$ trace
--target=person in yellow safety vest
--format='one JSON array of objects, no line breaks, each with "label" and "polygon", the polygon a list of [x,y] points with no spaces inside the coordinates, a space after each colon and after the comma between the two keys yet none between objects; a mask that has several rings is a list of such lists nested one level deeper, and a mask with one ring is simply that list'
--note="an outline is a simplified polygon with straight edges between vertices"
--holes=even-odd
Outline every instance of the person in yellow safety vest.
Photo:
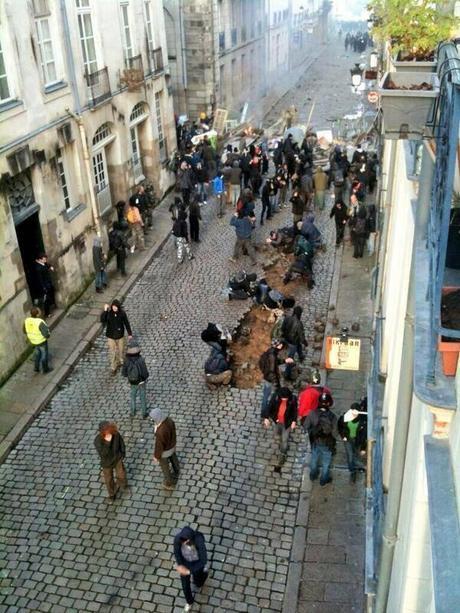
[{"label": "person in yellow safety vest", "polygon": [[24,322],[23,329],[29,341],[34,348],[35,372],[40,372],[40,364],[42,367],[43,373],[48,373],[53,369],[49,367],[48,360],[48,344],[47,340],[50,335],[49,327],[41,317],[41,312],[39,308],[33,307],[30,312],[30,317],[27,317]]}]

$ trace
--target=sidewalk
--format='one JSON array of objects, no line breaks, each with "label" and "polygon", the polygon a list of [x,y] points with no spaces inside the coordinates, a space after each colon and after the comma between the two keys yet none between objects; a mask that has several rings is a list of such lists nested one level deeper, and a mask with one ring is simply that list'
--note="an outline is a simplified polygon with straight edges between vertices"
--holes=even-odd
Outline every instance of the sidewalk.
[{"label": "sidewalk", "polygon": [[33,371],[32,356],[25,361],[0,389],[0,464],[20,438],[31,422],[48,403],[72,370],[80,357],[90,346],[101,331],[99,317],[105,303],[109,303],[115,298],[123,300],[132,286],[143,273],[146,266],[161,249],[170,236],[171,220],[168,208],[175,195],[173,191],[154,209],[153,218],[154,226],[146,236],[146,251],[128,254],[126,267],[128,276],[122,278],[116,271],[115,257],[108,265],[109,286],[102,294],[96,294],[94,282],[87,288],[79,299],[67,310],[58,310],[50,320],[51,333],[50,342],[50,364],[54,371],[47,376]]},{"label": "sidewalk", "polygon": [[[306,540],[297,610],[298,613],[362,613],[364,609],[365,506],[365,473],[359,474],[356,484],[350,483],[344,447],[339,441],[332,469],[333,483],[322,488],[316,481],[313,485],[308,479],[308,466],[304,478],[307,482],[305,490],[309,497],[309,508]],[[325,334],[336,334],[343,325],[350,329],[350,336],[361,339],[360,371],[330,371],[325,382],[332,390],[335,401],[335,412],[338,417],[349,408],[350,404],[366,394],[366,373],[370,364],[370,338],[372,326],[370,293],[372,258],[368,256],[357,260],[352,258],[352,248],[349,243],[345,243],[341,262],[340,254],[336,259],[337,298],[334,300],[334,283],[331,295],[331,302],[336,308],[330,312],[330,320],[336,316],[340,323],[334,328],[330,322]],[[360,330],[353,333],[350,326],[355,322],[359,323]]]}]

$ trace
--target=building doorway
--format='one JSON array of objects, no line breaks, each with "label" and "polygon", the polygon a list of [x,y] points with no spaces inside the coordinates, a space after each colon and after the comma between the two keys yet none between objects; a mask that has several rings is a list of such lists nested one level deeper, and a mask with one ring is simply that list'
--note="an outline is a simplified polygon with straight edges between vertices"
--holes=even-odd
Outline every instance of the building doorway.
[{"label": "building doorway", "polygon": [[39,213],[38,210],[15,226],[16,230],[17,238],[23,264],[23,266],[32,301],[41,298],[42,293],[37,285],[35,269],[35,260],[39,254],[45,252],[42,233],[39,220]]}]

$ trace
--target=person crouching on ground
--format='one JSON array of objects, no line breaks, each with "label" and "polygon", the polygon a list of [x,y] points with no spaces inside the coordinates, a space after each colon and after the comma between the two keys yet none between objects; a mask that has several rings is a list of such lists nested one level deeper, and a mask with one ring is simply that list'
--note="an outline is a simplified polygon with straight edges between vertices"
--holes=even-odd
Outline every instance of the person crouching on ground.
[{"label": "person crouching on ground", "polygon": [[232,373],[229,361],[226,355],[226,352],[220,343],[213,341],[206,343],[211,347],[211,351],[210,355],[206,361],[204,366],[205,374],[205,381],[209,390],[214,390],[221,385],[227,385],[231,382]]}]

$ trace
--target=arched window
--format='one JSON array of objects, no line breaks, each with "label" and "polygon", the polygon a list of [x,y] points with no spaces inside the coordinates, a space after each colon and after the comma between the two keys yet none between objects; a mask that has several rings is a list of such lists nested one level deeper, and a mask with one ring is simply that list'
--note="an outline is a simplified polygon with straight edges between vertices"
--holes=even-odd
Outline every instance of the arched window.
[{"label": "arched window", "polygon": [[99,127],[96,131],[94,135],[92,143],[93,147],[99,145],[103,141],[110,138],[112,134],[111,127],[109,123],[105,123]]},{"label": "arched window", "polygon": [[147,114],[148,112],[148,108],[145,102],[139,102],[134,106],[130,115],[130,122],[134,121],[141,116]]}]

